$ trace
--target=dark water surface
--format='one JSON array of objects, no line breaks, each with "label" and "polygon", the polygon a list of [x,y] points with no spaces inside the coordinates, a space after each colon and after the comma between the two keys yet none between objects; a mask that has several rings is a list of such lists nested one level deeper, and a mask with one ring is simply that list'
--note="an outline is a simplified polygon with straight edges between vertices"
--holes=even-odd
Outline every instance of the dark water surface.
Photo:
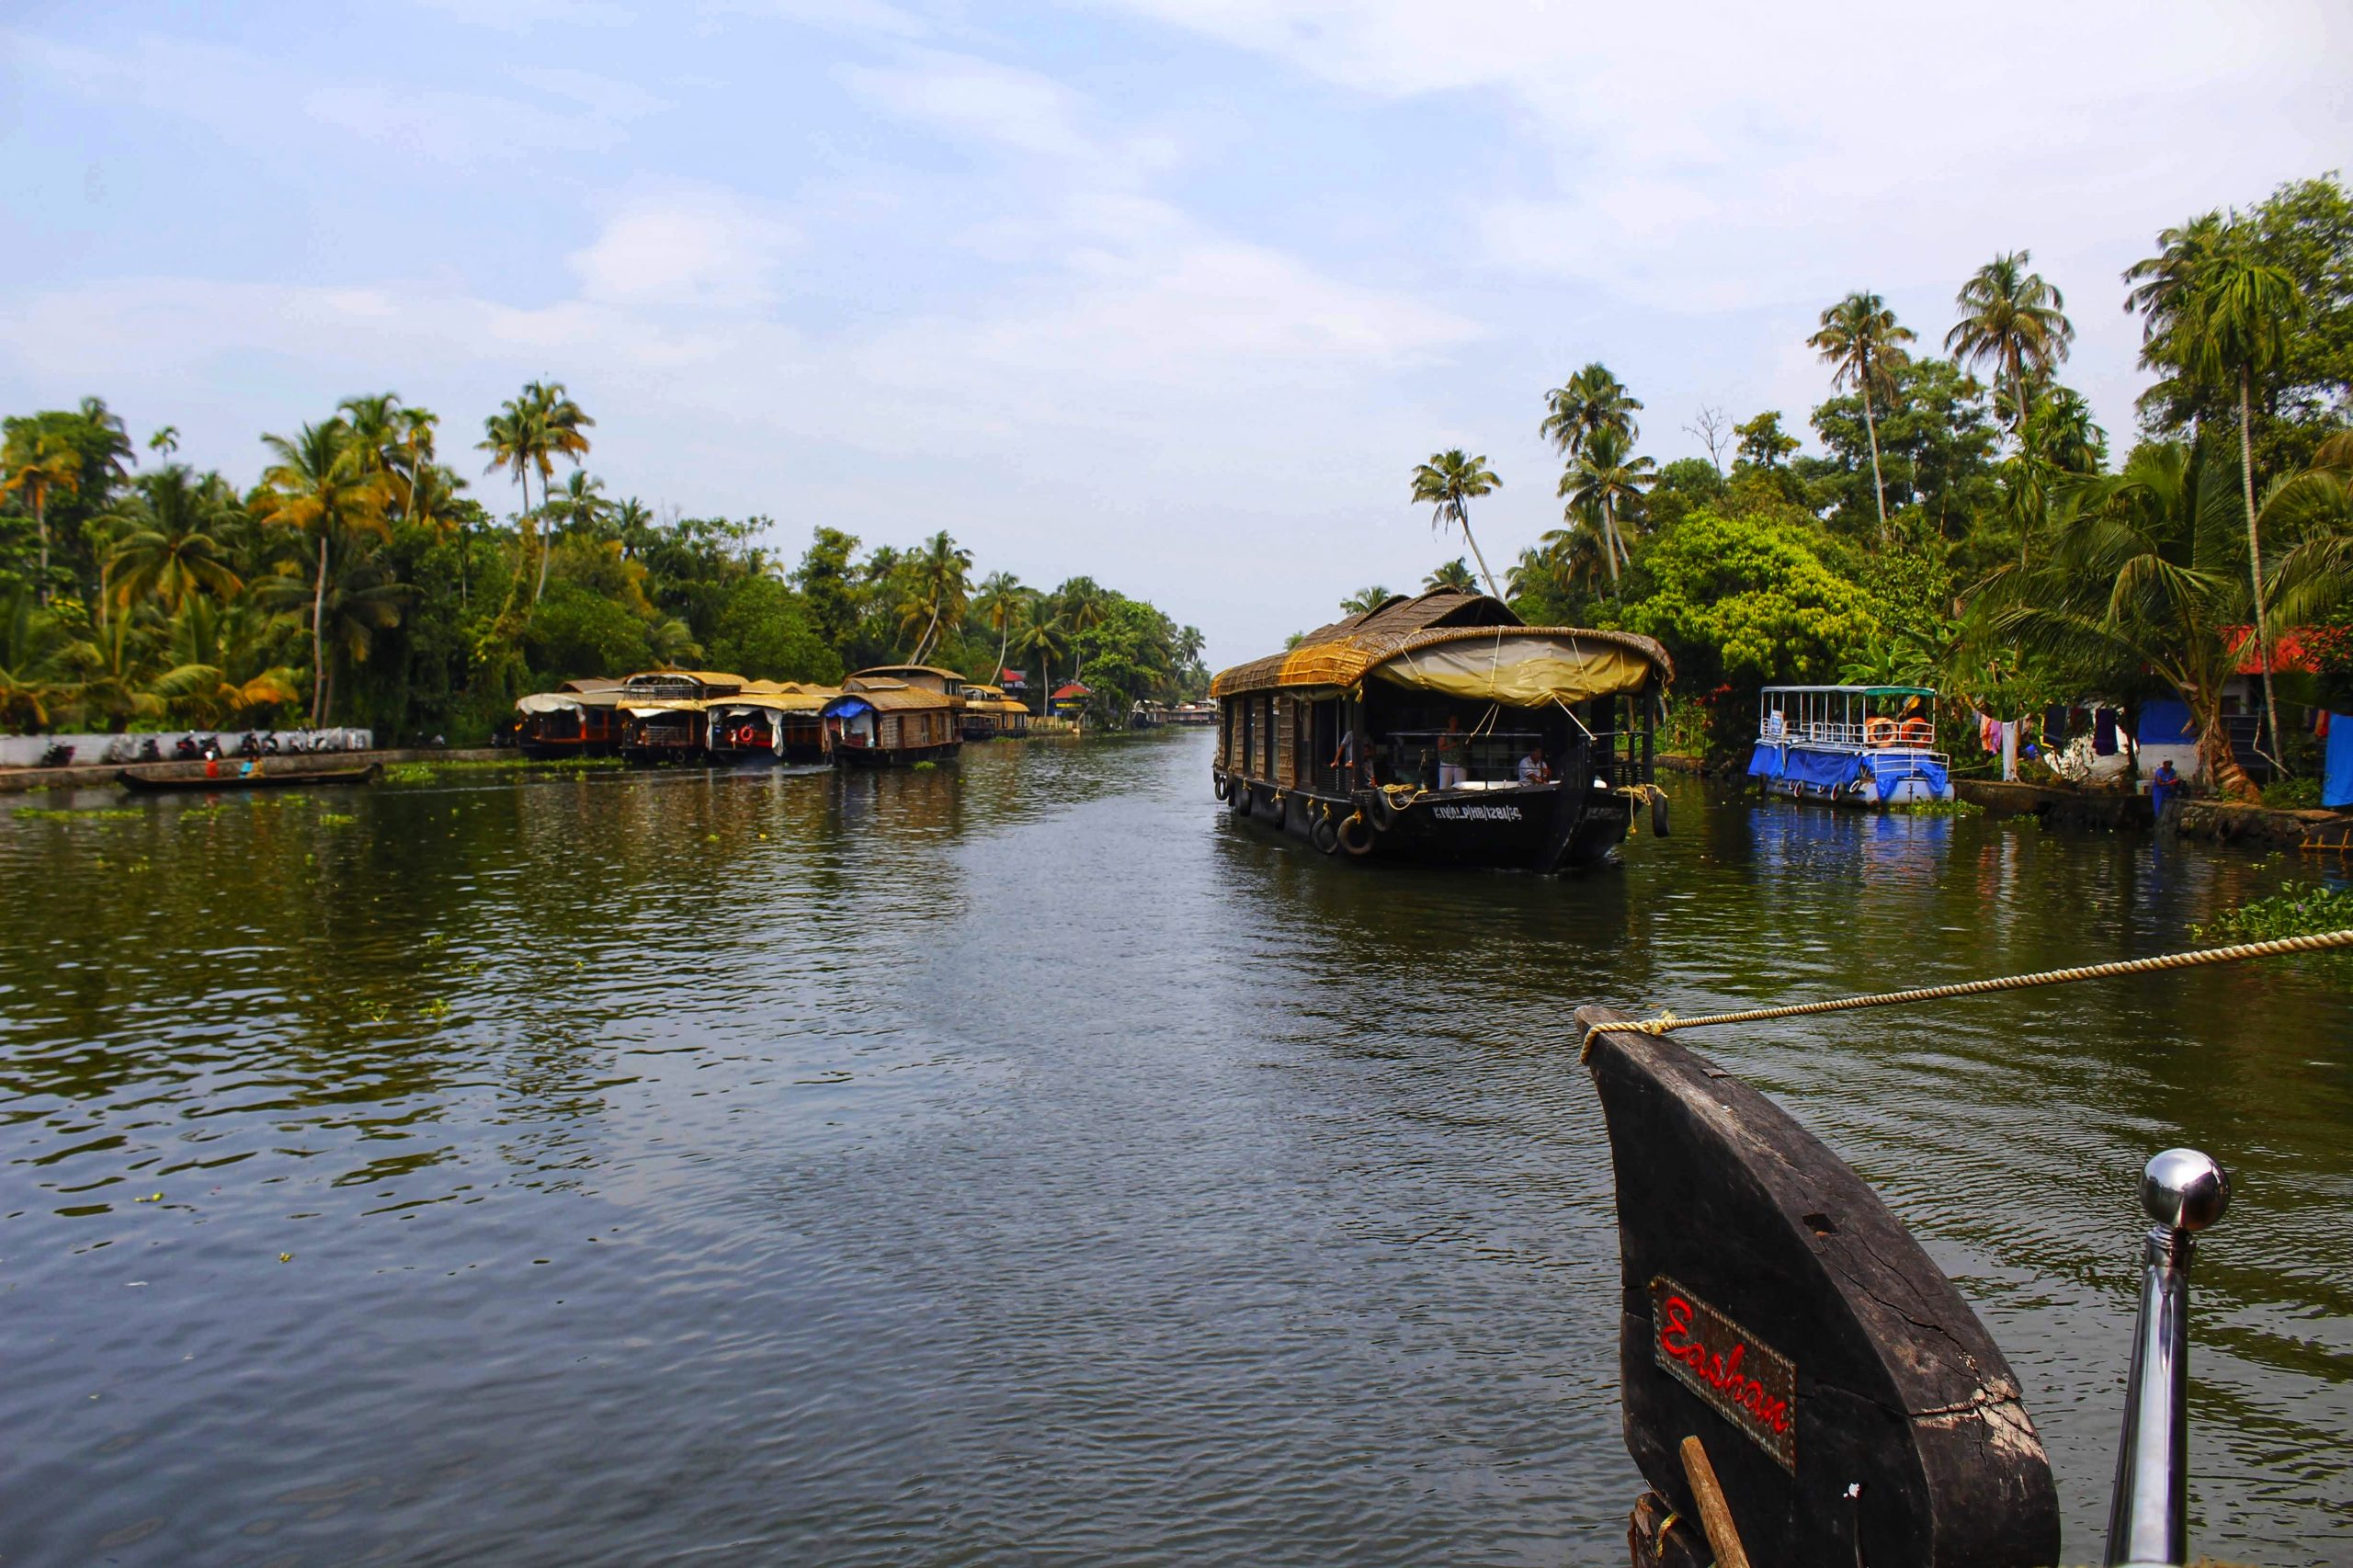
[{"label": "dark water surface", "polygon": [[[1677,792],[1677,835],[1630,845],[1623,868],[1572,880],[1379,871],[1231,824],[1208,794],[1206,734],[972,749],[957,768],[886,777],[602,774],[134,804],[122,816],[0,823],[0,1562],[1619,1563],[1636,1481],[1617,1431],[1609,1164],[1568,1017],[1585,1000],[1694,1011],[2162,951],[2207,914],[2296,869],[2244,856],[1986,823],[1873,819]],[[2197,1264],[2192,1513],[2200,1550],[2267,1564],[2353,1560],[2353,977],[2278,963],[1690,1039],[1778,1097],[1880,1185],[2010,1353],[2060,1475],[2071,1561],[2097,1558],[2128,1348],[2140,1163],[2185,1141],[2234,1165],[2240,1194]]]}]

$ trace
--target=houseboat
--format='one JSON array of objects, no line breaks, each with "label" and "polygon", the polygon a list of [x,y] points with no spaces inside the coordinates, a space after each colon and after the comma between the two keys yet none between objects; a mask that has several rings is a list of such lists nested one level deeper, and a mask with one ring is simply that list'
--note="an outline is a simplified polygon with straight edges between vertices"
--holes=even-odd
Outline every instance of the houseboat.
[{"label": "houseboat", "polygon": [[1949,756],[1935,749],[1935,690],[1921,686],[1835,686],[1831,687],[1768,687],[1760,695],[1759,728],[1748,771],[1769,793],[1842,805],[1875,808],[1953,799]]},{"label": "houseboat", "polygon": [[618,706],[620,715],[620,751],[631,761],[660,763],[699,760],[707,748],[708,734],[706,703],[740,695],[745,683],[741,676],[718,672],[666,670],[635,674],[623,680]]},{"label": "houseboat", "polygon": [[980,684],[967,684],[963,689],[964,709],[961,733],[966,741],[983,741],[1003,737],[1018,737],[1027,734],[1029,715],[1026,705],[1006,696],[1000,687]]},{"label": "houseboat", "polygon": [[824,759],[824,730],[820,715],[825,704],[839,694],[838,688],[788,682],[748,681],[737,695],[704,702],[708,754],[718,764],[818,764]]},{"label": "houseboat", "polygon": [[1328,854],[1550,871],[1600,863],[1628,834],[1638,800],[1651,803],[1654,831],[1665,831],[1664,798],[1652,786],[1655,718],[1673,668],[1665,649],[1649,638],[1620,632],[1529,626],[1495,597],[1444,587],[1413,598],[1392,597],[1368,611],[1309,633],[1292,649],[1221,672],[1211,689],[1221,707],[1214,790],[1234,813],[1281,827]]},{"label": "houseboat", "polygon": [[[939,689],[914,685],[881,671],[864,671],[845,680],[842,693],[824,703],[820,717],[827,753],[837,767],[888,767],[955,757],[961,744],[962,703]],[[961,687],[961,678],[949,672],[931,672],[946,676]]]},{"label": "houseboat", "polygon": [[622,681],[610,679],[586,679],[565,682],[558,691],[528,695],[517,701],[517,744],[526,756],[537,758],[611,755],[620,744],[620,711]]}]

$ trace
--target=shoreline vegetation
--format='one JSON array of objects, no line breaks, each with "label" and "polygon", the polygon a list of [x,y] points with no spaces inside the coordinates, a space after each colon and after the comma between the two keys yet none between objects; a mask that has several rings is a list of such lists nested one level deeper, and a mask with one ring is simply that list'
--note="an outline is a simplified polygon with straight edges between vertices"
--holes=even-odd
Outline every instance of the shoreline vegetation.
[{"label": "shoreline vegetation", "polygon": [[[388,744],[478,744],[511,719],[516,699],[573,678],[620,676],[652,667],[722,667],[753,679],[837,684],[847,670],[897,663],[935,663],[994,685],[1007,664],[1029,672],[1033,704],[1041,707],[1058,681],[1084,683],[1088,720],[1120,726],[1138,699],[1176,700],[1205,687],[1200,632],[1084,574],[1040,590],[1002,571],[975,578],[973,556],[942,528],[911,547],[875,545],[819,524],[796,563],[773,552],[770,517],[658,517],[635,498],[616,498],[586,467],[596,422],[558,381],[532,382],[485,420],[470,453],[436,415],[391,392],[347,398],[327,419],[261,438],[268,465],[249,489],[174,460],[178,433],[169,425],[152,432],[142,459],[123,421],[100,399],[0,421],[0,733],[362,726]],[[504,517],[468,491],[508,480],[517,506]]]},{"label": "shoreline vegetation", "polygon": [[[1976,715],[2018,718],[2094,699],[2131,710],[2154,699],[2185,703],[2211,784],[2234,801],[2258,797],[2229,744],[2233,676],[2256,675],[2256,710],[2278,712],[2279,804],[2314,793],[2318,744],[2290,715],[2298,708],[2353,711],[2353,198],[2333,173],[2288,184],[2246,210],[2201,213],[2155,236],[2152,254],[2124,271],[2120,302],[2143,326],[2142,368],[2153,373],[2128,450],[2093,420],[2087,401],[2061,380],[2075,335],[2065,294],[2023,250],[1997,255],[1961,282],[1942,335],[1905,326],[1878,294],[1860,289],[1824,307],[1805,343],[1823,361],[1832,394],[1808,415],[1824,456],[1805,456],[1776,408],[1741,418],[1705,403],[1682,426],[1709,453],[1660,464],[1639,452],[1645,403],[1597,361],[1545,393],[1539,431],[1561,454],[1562,523],[1507,565],[1500,587],[1526,622],[1636,631],[1665,644],[1678,671],[1662,744],[1722,760],[1745,750],[1755,733],[1757,689],[1767,683],[1934,686],[1939,691],[1938,744],[1964,772],[1984,764]],[[1475,503],[1505,483],[1483,457],[1457,448],[1414,469],[1409,497],[1467,549],[1422,585],[1477,588],[1488,561],[1472,529]],[[1346,598],[1344,614],[1376,606],[1391,590],[1372,585]]]}]

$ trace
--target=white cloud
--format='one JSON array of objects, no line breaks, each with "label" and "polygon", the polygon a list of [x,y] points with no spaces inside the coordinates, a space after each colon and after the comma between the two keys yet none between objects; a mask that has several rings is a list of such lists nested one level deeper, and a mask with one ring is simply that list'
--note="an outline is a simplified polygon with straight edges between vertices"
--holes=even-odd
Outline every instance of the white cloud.
[{"label": "white cloud", "polygon": [[581,281],[583,299],[603,303],[742,310],[773,299],[775,275],[797,239],[793,227],[764,207],[733,192],[711,187],[680,187],[638,195],[613,213],[593,243],[566,259]]},{"label": "white cloud", "polygon": [[550,26],[606,28],[623,25],[633,19],[631,11],[608,0],[411,0],[412,4],[478,26],[506,32],[522,33]]},{"label": "white cloud", "polygon": [[895,116],[925,122],[956,136],[970,136],[1040,156],[1084,161],[1096,156],[1096,144],[1073,123],[1081,100],[1050,78],[967,56],[926,51],[898,67],[845,66],[835,74],[851,91]]}]

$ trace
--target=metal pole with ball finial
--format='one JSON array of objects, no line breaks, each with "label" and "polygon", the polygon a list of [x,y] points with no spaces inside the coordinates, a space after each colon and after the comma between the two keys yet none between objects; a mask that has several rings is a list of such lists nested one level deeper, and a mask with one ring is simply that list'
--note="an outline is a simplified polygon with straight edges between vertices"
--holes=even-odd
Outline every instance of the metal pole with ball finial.
[{"label": "metal pole with ball finial", "polygon": [[2140,1311],[2126,1393],[2125,1412],[2104,1562],[2109,1566],[2182,1562],[2187,1559],[2187,1374],[2188,1281],[2195,1233],[2220,1221],[2229,1203],[2229,1173],[2211,1157],[2193,1149],[2171,1149],[2150,1160],[2141,1181],[2141,1202],[2154,1224],[2144,1244]]}]

